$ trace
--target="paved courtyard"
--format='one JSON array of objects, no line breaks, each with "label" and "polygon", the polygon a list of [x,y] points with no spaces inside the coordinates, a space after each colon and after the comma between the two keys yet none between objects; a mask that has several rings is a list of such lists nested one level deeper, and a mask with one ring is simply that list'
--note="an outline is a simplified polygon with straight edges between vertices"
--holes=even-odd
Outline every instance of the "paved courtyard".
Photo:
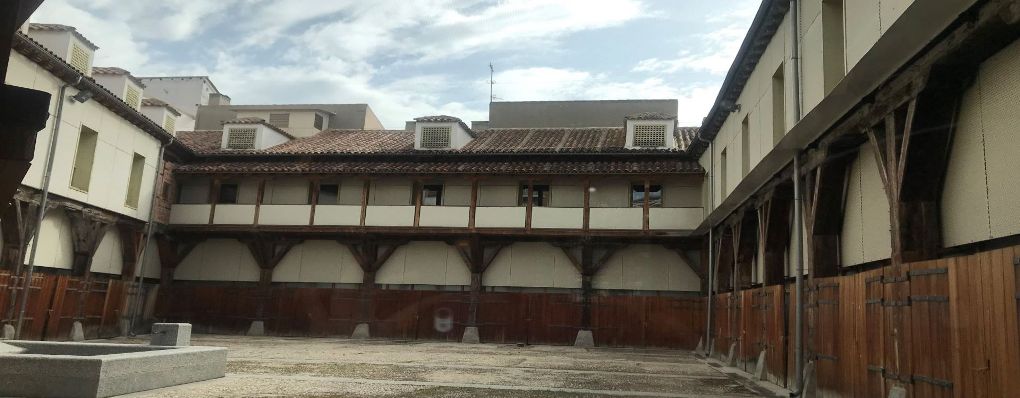
[{"label": "paved courtyard", "polygon": [[[609,396],[693,397],[715,396],[728,397],[760,396],[763,391],[744,379],[727,374],[683,351],[615,349],[584,350],[571,347],[497,345],[490,344],[468,345],[452,343],[375,341],[361,341],[327,338],[290,338],[198,335],[191,340],[194,345],[224,346],[229,348],[227,376],[221,379],[127,395],[131,397],[264,396],[348,397],[408,396],[413,397],[586,397]],[[120,339],[115,342],[145,342],[141,339]]]}]

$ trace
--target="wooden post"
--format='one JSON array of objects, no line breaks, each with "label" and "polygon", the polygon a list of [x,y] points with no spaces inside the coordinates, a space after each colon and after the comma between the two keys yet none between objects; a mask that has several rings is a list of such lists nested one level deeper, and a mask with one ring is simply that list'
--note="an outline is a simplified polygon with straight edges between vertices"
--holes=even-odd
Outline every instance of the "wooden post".
[{"label": "wooden post", "polygon": [[642,208],[643,206],[643,225],[642,229],[645,231],[649,231],[650,198],[649,199],[650,191],[650,181],[646,179],[644,182],[643,187],[644,191]]},{"label": "wooden post", "polygon": [[533,180],[528,179],[528,184],[526,208],[526,221],[525,230],[530,231],[532,227],[533,201],[534,191],[534,187]]},{"label": "wooden post", "polygon": [[482,282],[482,277],[484,273],[494,260],[505,244],[501,243],[493,244],[486,244],[480,241],[479,237],[475,236],[469,239],[457,242],[454,244],[471,273],[471,279],[469,303],[468,320],[465,326],[477,326],[477,314],[480,301],[480,297],[483,289]]},{"label": "wooden post", "polygon": [[371,183],[371,179],[366,179],[363,183],[363,188],[361,198],[361,203],[360,226],[364,227],[366,224],[367,208],[368,204],[369,194]]},{"label": "wooden post", "polygon": [[[320,192],[321,180],[318,176],[310,180],[310,206],[309,225],[314,225],[315,215]],[[339,195],[339,191],[338,189],[337,195]]]},{"label": "wooden post", "polygon": [[396,249],[406,243],[405,241],[393,242],[381,245],[376,239],[367,238],[356,242],[340,241],[347,247],[362,269],[363,273],[363,281],[360,287],[359,310],[358,319],[359,323],[370,323],[373,319],[373,300],[376,287],[375,277],[378,270],[388,259]]},{"label": "wooden post", "polygon": [[260,269],[259,290],[257,297],[258,303],[256,313],[256,320],[261,320],[265,319],[265,309],[271,296],[271,287],[273,271],[282,259],[289,251],[294,246],[301,242],[298,240],[272,238],[258,235],[253,238],[243,240]]},{"label": "wooden post", "polygon": [[588,232],[590,228],[590,204],[591,182],[591,178],[585,178],[584,182],[583,203],[583,231]]},{"label": "wooden post", "polygon": [[415,180],[412,188],[413,202],[415,207],[414,211],[414,215],[413,226],[418,227],[420,223],[420,217],[422,204],[423,188],[421,180]]},{"label": "wooden post", "polygon": [[210,190],[209,195],[210,211],[208,223],[213,225],[214,221],[215,212],[218,201],[220,187],[222,182],[219,177],[214,176],[210,182]]},{"label": "wooden post", "polygon": [[470,204],[469,213],[469,228],[473,230],[476,225],[476,219],[478,199],[479,187],[479,182],[477,178],[472,179]]},{"label": "wooden post", "polygon": [[258,181],[254,217],[253,221],[253,225],[259,225],[259,219],[261,206],[263,202],[265,191],[266,180],[267,179],[263,178]]}]

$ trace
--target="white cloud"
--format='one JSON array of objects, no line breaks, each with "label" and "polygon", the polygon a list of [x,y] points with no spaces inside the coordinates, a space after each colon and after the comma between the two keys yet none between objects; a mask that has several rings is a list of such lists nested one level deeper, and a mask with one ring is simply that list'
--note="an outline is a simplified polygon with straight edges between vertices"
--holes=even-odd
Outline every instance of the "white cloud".
[{"label": "white cloud", "polygon": [[709,32],[696,34],[684,43],[697,49],[692,50],[688,49],[681,50],[675,58],[668,59],[652,58],[642,60],[631,70],[637,72],[644,72],[662,74],[672,74],[680,72],[705,72],[715,75],[723,75],[727,73],[737,53],[757,7],[758,1],[745,0],[742,4],[727,12],[715,15],[706,20],[706,24],[713,26],[713,30]]},{"label": "white cloud", "polygon": [[679,105],[677,112],[679,123],[689,125],[700,125],[702,117],[707,114],[717,92],[717,84],[676,85],[660,78],[648,78],[643,80],[625,81],[616,80],[605,74],[595,74],[579,70],[541,67],[505,70],[495,76],[496,86],[495,95],[507,101],[548,100],[604,100],[627,99],[678,99]]}]

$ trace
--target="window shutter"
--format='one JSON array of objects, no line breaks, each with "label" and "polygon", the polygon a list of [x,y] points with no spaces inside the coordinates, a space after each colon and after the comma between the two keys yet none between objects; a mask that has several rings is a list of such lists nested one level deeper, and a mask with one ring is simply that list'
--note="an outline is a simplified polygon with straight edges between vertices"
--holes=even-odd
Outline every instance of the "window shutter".
[{"label": "window shutter", "polygon": [[661,147],[665,146],[666,125],[634,125],[634,132],[633,145],[636,147]]},{"label": "window shutter", "polygon": [[450,147],[450,143],[451,127],[423,127],[421,135],[421,147],[431,149],[442,149]]},{"label": "window shutter", "polygon": [[246,127],[242,128],[230,128],[228,132],[227,149],[254,149],[255,145],[256,128],[252,127]]}]

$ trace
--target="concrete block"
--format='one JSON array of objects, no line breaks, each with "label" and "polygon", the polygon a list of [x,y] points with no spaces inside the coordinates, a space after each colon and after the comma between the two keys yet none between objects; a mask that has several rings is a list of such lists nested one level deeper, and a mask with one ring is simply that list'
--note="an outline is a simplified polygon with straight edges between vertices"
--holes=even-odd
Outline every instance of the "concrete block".
[{"label": "concrete block", "polygon": [[186,346],[190,346],[190,341],[192,325],[187,323],[155,323],[152,327],[152,331],[150,339],[150,345],[157,346],[175,346],[179,347]]},{"label": "concrete block", "polygon": [[351,337],[353,339],[366,339],[370,338],[370,331],[368,323],[360,323],[356,325]]},{"label": "concrete block", "polygon": [[900,386],[895,386],[890,389],[890,390],[888,394],[888,398],[906,398],[907,394],[907,393],[904,387]]},{"label": "concrete block", "polygon": [[252,322],[246,334],[248,336],[265,336],[264,322],[260,320],[257,320]]},{"label": "concrete block", "polygon": [[766,368],[766,351],[762,350],[758,357],[754,375],[755,380],[762,381],[766,380],[767,375]]},{"label": "concrete block", "polygon": [[699,341],[696,348],[695,349],[695,355],[699,355],[703,354],[704,350],[704,338],[699,338]]},{"label": "concrete block", "polygon": [[4,324],[3,327],[2,336],[0,336],[0,339],[11,340],[15,338],[16,331],[14,326],[10,324]]},{"label": "concrete block", "polygon": [[709,339],[708,346],[708,350],[706,354],[707,359],[712,357],[712,356],[715,352],[714,346],[715,342],[715,340],[711,339]]},{"label": "concrete block", "polygon": [[118,322],[120,334],[122,336],[127,336],[131,334],[131,323],[130,319],[123,318]]},{"label": "concrete block", "polygon": [[480,343],[479,335],[477,327],[465,327],[465,328],[461,342],[464,343],[470,343],[475,344]]},{"label": "concrete block", "polygon": [[591,348],[595,347],[592,331],[590,330],[579,330],[575,339],[574,347]]},{"label": "concrete block", "polygon": [[728,366],[735,367],[737,360],[737,343],[732,343],[729,349],[728,355],[726,359]]},{"label": "concrete block", "polygon": [[70,334],[70,341],[84,341],[84,335],[83,326],[81,322],[75,321],[72,326]]}]

